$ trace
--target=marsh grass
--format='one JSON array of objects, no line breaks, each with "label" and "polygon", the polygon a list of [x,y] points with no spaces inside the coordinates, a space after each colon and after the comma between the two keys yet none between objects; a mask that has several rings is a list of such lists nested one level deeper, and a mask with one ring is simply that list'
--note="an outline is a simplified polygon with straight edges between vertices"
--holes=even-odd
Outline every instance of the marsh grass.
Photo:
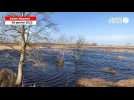
[{"label": "marsh grass", "polygon": [[103,67],[105,68],[100,69],[100,71],[104,71],[102,72],[113,74],[111,75],[116,75],[117,73],[116,69],[111,67]]},{"label": "marsh grass", "polygon": [[109,81],[99,78],[86,79],[85,77],[85,79],[83,78],[81,79],[80,79],[76,82],[76,86],[79,87],[112,87],[114,83],[110,81]]},{"label": "marsh grass", "polygon": [[121,80],[117,81],[114,85],[116,87],[134,87],[134,79],[127,79],[125,80]]},{"label": "marsh grass", "polygon": [[127,57],[123,56],[114,56],[113,59],[118,60],[123,60],[127,59]]},{"label": "marsh grass", "polygon": [[11,56],[7,57],[0,57],[0,60],[1,62],[6,61],[16,61],[16,58]]}]

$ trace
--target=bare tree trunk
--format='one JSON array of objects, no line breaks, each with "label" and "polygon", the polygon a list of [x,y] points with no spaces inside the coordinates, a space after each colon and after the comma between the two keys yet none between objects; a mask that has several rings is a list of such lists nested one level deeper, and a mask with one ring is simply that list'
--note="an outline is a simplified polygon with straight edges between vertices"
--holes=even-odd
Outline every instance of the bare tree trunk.
[{"label": "bare tree trunk", "polygon": [[[18,66],[18,71],[17,75],[16,84],[18,86],[22,86],[23,78],[23,68],[25,60],[26,46],[26,44],[25,33],[26,35],[25,31],[25,27],[26,26],[22,25],[21,30],[21,39],[22,37],[21,43],[21,47],[20,60]],[[24,16],[24,13],[22,13],[22,16]]]},{"label": "bare tree trunk", "polygon": [[25,56],[26,48],[26,44],[23,40],[21,47],[21,52],[20,59],[18,67],[18,71],[17,75],[16,84],[18,86],[22,86],[23,76],[23,68],[25,60]]}]

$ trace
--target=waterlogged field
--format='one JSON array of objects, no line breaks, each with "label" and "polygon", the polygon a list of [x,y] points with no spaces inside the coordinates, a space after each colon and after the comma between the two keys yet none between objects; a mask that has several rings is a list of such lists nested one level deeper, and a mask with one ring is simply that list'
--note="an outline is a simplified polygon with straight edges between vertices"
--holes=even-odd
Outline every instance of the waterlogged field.
[{"label": "waterlogged field", "polygon": [[[32,59],[28,59],[25,66],[24,67],[24,86],[28,86],[45,87],[74,87],[77,80],[81,78],[101,78],[112,81],[118,81],[118,80],[134,78],[134,54],[132,51],[131,53],[127,52],[106,52],[102,50],[94,49],[87,49],[83,50],[83,51],[80,61],[76,63],[74,61],[72,51],[74,50],[67,50],[65,51],[64,60],[64,66],[60,66],[56,65],[57,56],[59,55],[59,51],[57,50],[58,51],[51,49],[40,49],[40,55],[41,61],[40,63],[34,62],[33,63],[33,59],[35,60],[36,62],[37,58],[34,59],[34,54]],[[16,72],[19,59],[19,54],[17,51],[7,50],[1,50],[0,53],[0,68],[9,68]],[[108,71],[107,69],[112,69],[112,71]]]}]

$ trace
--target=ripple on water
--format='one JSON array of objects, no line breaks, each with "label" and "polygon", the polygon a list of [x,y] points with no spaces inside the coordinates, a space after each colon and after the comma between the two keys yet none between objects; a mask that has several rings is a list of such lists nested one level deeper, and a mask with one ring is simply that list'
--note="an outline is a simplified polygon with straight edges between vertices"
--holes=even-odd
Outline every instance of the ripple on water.
[{"label": "ripple on water", "polygon": [[[57,86],[55,87],[70,86],[75,86],[75,81],[79,78],[84,78],[82,77],[88,78],[92,78],[96,77],[103,78],[109,80],[115,81],[123,79],[134,78],[134,52],[133,54],[131,53],[108,53],[101,51],[93,49],[90,50],[85,50],[81,60],[82,61],[77,64],[76,64],[73,62],[72,55],[68,53],[70,52],[65,53],[65,63],[63,67],[61,68],[59,67],[54,64],[56,57],[58,53],[57,51],[53,52],[52,50],[42,50],[42,56],[47,63],[48,61],[48,67],[33,67],[32,64],[28,63],[27,62],[24,68],[24,82],[25,86],[31,86],[48,87]],[[6,62],[1,61],[0,64],[1,65],[0,68],[2,68],[6,67],[12,69],[16,72],[17,72],[17,62],[19,61],[12,62],[4,61]],[[115,69],[116,69],[117,73],[118,74],[114,75],[100,71],[101,67],[102,69],[104,67],[111,67]],[[114,56],[123,56],[128,57],[124,60],[116,60],[112,59],[113,57]],[[18,52],[13,53],[10,51],[6,51],[1,53],[1,50],[0,53],[2,55],[6,52],[10,52],[10,53],[13,57],[15,54],[18,55],[14,57],[18,58],[19,57]]]}]

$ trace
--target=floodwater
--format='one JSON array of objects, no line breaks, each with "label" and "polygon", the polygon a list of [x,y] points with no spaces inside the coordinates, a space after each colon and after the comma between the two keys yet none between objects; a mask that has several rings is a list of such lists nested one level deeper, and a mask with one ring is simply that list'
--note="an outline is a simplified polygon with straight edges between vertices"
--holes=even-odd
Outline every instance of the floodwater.
[{"label": "floodwater", "polygon": [[[55,64],[57,57],[58,54],[59,56],[59,51],[54,51],[50,49],[41,49],[39,55],[42,61],[40,66],[40,64],[35,66],[33,64],[30,60],[27,61],[25,66],[24,67],[24,86],[29,87],[33,86],[40,87],[75,87],[75,82],[80,78],[102,78],[107,80],[116,81],[124,79],[134,78],[134,53],[123,52],[117,53],[119,52],[105,52],[101,50],[93,49],[86,49],[82,51],[81,60],[77,63],[75,63],[72,54],[72,50],[65,51],[64,58],[64,66],[59,66]],[[7,68],[12,69],[15,73],[17,70],[17,66],[19,59],[19,54],[17,51],[5,50],[4,51],[0,51],[0,68]],[[102,69],[108,67],[113,68],[118,72],[114,75],[110,73],[106,73],[105,71],[102,71]],[[122,56],[126,58],[124,59],[116,59],[114,58],[118,56]],[[37,59],[39,58],[34,57]]]}]

